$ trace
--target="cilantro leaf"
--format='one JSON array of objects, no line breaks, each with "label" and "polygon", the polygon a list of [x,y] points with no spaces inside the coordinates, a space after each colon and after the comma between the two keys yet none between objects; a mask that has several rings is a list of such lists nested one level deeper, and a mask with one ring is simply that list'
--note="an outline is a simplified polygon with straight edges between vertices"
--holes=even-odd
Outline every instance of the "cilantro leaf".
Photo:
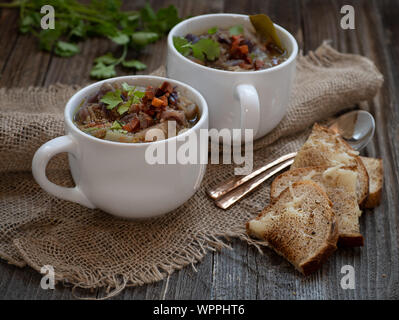
[{"label": "cilantro leaf", "polygon": [[86,35],[86,26],[83,20],[79,20],[75,26],[71,29],[70,34],[72,36],[78,37],[80,38],[84,38]]},{"label": "cilantro leaf", "polygon": [[208,29],[207,33],[208,31],[208,35],[209,33],[211,35],[216,33],[218,30],[218,28],[217,27],[213,27],[213,28]]},{"label": "cilantro leaf", "polygon": [[167,7],[159,9],[156,15],[157,18],[156,21],[155,27],[153,27],[157,32],[164,33],[171,29],[172,27],[181,21],[181,20],[178,15],[178,12],[175,6],[171,5]]},{"label": "cilantro leaf", "polygon": [[69,57],[74,55],[80,52],[80,51],[79,47],[75,44],[67,42],[62,41],[58,41],[56,45],[55,52],[56,55],[64,57]]},{"label": "cilantro leaf", "polygon": [[118,122],[120,121],[114,121],[111,127],[109,128],[112,130],[117,130],[122,129],[122,125]]},{"label": "cilantro leaf", "polygon": [[145,96],[145,92],[141,91],[134,91],[134,96],[140,99],[141,99]]},{"label": "cilantro leaf", "polygon": [[111,40],[117,44],[122,45],[126,44],[130,41],[129,36],[121,32],[118,32],[118,34],[116,36],[110,37]]},{"label": "cilantro leaf", "polygon": [[194,44],[190,42],[185,38],[181,37],[174,37],[173,40],[174,45],[177,51],[181,53],[182,55],[187,56],[190,54],[191,50],[194,57],[202,61],[208,60],[213,61],[220,56],[220,47],[219,43],[211,39],[207,38],[203,38]]},{"label": "cilantro leaf", "polygon": [[115,37],[118,35],[118,28],[116,27],[112,24],[107,22],[103,22],[103,23],[91,25],[88,28],[88,33],[92,36],[99,36],[106,37],[110,38]]},{"label": "cilantro leaf", "polygon": [[134,32],[131,37],[133,43],[139,46],[144,46],[150,43],[154,42],[159,39],[159,34],[154,32],[153,32],[137,31],[139,32]]},{"label": "cilantro leaf", "polygon": [[40,24],[41,17],[39,13],[37,12],[32,12],[31,14],[24,16],[20,22],[20,29],[19,29],[21,33],[26,33],[32,30],[38,24]]},{"label": "cilantro leaf", "polygon": [[135,68],[137,70],[143,70],[147,68],[146,64],[143,63],[137,60],[130,60],[126,61],[123,61],[122,64],[124,67],[129,68]]},{"label": "cilantro leaf", "polygon": [[41,49],[47,51],[51,51],[52,48],[54,43],[55,43],[62,33],[61,30],[55,29],[44,29],[46,30],[42,30],[39,34],[39,45]]},{"label": "cilantro leaf", "polygon": [[205,60],[205,56],[208,60],[213,61],[219,57],[220,55],[220,47],[218,43],[211,39],[203,38],[194,44],[191,44],[190,47],[192,48],[194,57],[203,61]]},{"label": "cilantro leaf", "polygon": [[130,93],[136,88],[132,86],[131,86],[125,82],[124,83],[123,81],[122,86],[123,91],[128,92],[128,95],[130,95]]},{"label": "cilantro leaf", "polygon": [[206,58],[203,52],[198,46],[192,45],[191,45],[193,56],[197,59],[202,60],[200,61],[205,61],[205,57]]},{"label": "cilantro leaf", "polygon": [[113,56],[112,53],[108,53],[95,59],[95,62],[98,63],[102,63],[107,65],[111,64],[116,63],[118,59]]},{"label": "cilantro leaf", "polygon": [[156,14],[148,3],[147,3],[141,11],[140,11],[142,18],[143,23],[146,29],[153,32],[160,33],[165,33],[169,30],[175,25],[181,21],[178,15],[178,12],[175,6],[171,5],[165,8],[160,8]]},{"label": "cilantro leaf", "polygon": [[101,62],[95,64],[90,73],[90,77],[91,76],[98,79],[104,79],[116,76],[115,66],[113,65],[108,65],[108,66]]},{"label": "cilantro leaf", "polygon": [[242,33],[244,32],[243,25],[237,25],[235,26],[231,26],[233,27],[229,28],[229,33],[231,36],[236,35],[244,34]]},{"label": "cilantro leaf", "polygon": [[156,20],[156,15],[152,8],[151,7],[148,2],[147,2],[143,8],[142,8],[140,12],[142,17],[144,21],[152,21]]},{"label": "cilantro leaf", "polygon": [[190,43],[186,38],[182,37],[175,37],[177,36],[173,37],[173,43],[177,51],[183,55],[183,56],[187,56],[189,55],[191,51],[189,45]]},{"label": "cilantro leaf", "polygon": [[129,110],[131,105],[132,105],[133,101],[134,100],[128,100],[127,102],[119,106],[117,110],[120,115],[121,115]]},{"label": "cilantro leaf", "polygon": [[107,109],[111,110],[112,109],[114,108],[123,101],[120,90],[116,90],[114,91],[110,91],[105,94],[100,100],[102,102],[106,104],[107,104]]}]

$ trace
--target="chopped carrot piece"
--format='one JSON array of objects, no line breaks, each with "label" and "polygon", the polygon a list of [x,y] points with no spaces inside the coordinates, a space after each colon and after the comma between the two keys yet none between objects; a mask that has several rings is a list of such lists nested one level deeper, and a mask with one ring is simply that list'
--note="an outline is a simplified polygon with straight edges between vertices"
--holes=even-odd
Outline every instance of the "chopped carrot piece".
[{"label": "chopped carrot piece", "polygon": [[132,127],[131,127],[130,123],[128,123],[124,125],[123,124],[122,129],[127,131],[130,132],[132,131]]},{"label": "chopped carrot piece", "polygon": [[166,107],[168,104],[168,99],[166,95],[164,95],[159,98],[160,99],[162,100],[162,106]]},{"label": "chopped carrot piece", "polygon": [[152,100],[152,105],[156,107],[162,107],[163,105],[163,101],[161,99],[154,97]]},{"label": "chopped carrot piece", "polygon": [[248,46],[249,45],[242,45],[238,47],[240,48],[239,49],[241,53],[245,55],[248,54],[249,51]]},{"label": "chopped carrot piece", "polygon": [[230,48],[230,53],[233,54],[236,52],[239,47],[240,46],[236,43],[233,43],[231,47]]}]

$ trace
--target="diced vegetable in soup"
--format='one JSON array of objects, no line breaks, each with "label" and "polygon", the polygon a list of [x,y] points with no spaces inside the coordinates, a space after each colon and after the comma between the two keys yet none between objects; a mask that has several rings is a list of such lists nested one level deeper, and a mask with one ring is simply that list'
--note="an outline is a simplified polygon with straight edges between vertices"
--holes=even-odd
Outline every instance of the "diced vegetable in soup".
[{"label": "diced vegetable in soup", "polygon": [[[169,82],[165,82],[160,86],[155,88],[151,86],[144,87],[136,86],[132,86],[125,82],[115,82],[113,83],[104,83],[96,94],[84,100],[74,115],[74,121],[77,127],[84,132],[95,137],[102,139],[120,142],[132,143],[149,142],[146,138],[146,133],[151,129],[160,129],[164,134],[165,138],[168,138],[168,122],[171,121],[175,122],[177,135],[181,130],[192,127],[199,119],[199,111],[197,105],[182,95]],[[171,135],[176,133],[170,132]]]},{"label": "diced vegetable in soup", "polygon": [[195,62],[208,67],[230,71],[252,71],[261,70],[273,67],[285,61],[288,57],[288,53],[281,45],[276,33],[272,21],[265,15],[256,15],[251,17],[251,21],[255,27],[256,33],[249,30],[240,25],[234,25],[226,29],[215,26],[200,34],[187,34],[183,37],[174,37],[174,46],[183,55]]}]

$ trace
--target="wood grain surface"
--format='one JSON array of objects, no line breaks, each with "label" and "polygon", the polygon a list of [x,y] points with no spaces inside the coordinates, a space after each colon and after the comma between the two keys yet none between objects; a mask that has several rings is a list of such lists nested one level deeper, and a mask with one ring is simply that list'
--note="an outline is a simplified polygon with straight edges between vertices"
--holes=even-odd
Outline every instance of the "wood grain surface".
[{"label": "wood grain surface", "polygon": [[[210,253],[194,269],[190,266],[174,273],[163,281],[140,287],[126,289],[113,299],[346,299],[399,299],[399,89],[399,41],[399,0],[284,0],[174,0],[151,0],[151,4],[156,8],[171,4],[176,6],[183,17],[207,13],[224,12],[251,14],[263,12],[292,33],[305,53],[318,47],[323,40],[330,39],[333,47],[343,52],[361,54],[373,60],[384,75],[385,83],[379,94],[365,106],[376,118],[376,135],[364,151],[365,155],[383,158],[385,175],[382,204],[374,210],[365,210],[361,219],[361,229],[365,236],[364,248],[340,249],[323,267],[320,271],[308,277],[301,276],[283,259],[270,250],[265,249],[263,256],[254,248],[238,240],[233,240],[230,244],[232,248]],[[93,59],[112,48],[109,41],[96,39],[82,43],[81,54],[68,59],[58,57],[39,51],[36,39],[17,33],[18,12],[13,10],[0,10],[0,87],[45,86],[58,82],[69,84],[84,84],[90,81],[88,75]],[[0,299],[74,299],[71,289],[58,283],[55,290],[41,290],[40,285],[40,274],[28,267],[21,269],[0,261]],[[148,47],[143,53],[142,60],[150,67],[144,72],[150,72],[157,68],[166,57],[166,44],[164,40]],[[356,30],[344,30],[340,28],[340,9],[345,3],[355,7]],[[348,264],[354,266],[356,274],[356,289],[341,289],[341,267]],[[146,2],[141,1],[125,1],[124,7],[135,10]],[[87,292],[75,291],[76,296],[87,295]],[[101,297],[103,292],[94,291],[92,295]]]}]

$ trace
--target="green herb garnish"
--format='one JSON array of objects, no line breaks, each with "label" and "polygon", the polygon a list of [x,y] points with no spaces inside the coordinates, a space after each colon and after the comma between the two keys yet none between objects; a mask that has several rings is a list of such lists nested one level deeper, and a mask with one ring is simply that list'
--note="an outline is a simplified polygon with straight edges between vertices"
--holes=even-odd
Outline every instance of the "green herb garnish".
[{"label": "green herb garnish", "polygon": [[243,26],[244,25],[235,25],[237,26],[233,26],[229,28],[229,32],[230,36],[243,34],[244,31]]},{"label": "green herb garnish", "polygon": [[134,96],[137,98],[141,99],[145,96],[145,92],[139,91],[134,91]]},{"label": "green herb garnish", "polygon": [[121,113],[121,115],[129,110],[131,105],[134,104],[140,103],[141,99],[145,96],[145,92],[136,90],[136,87],[131,86],[124,82],[121,86],[122,86],[123,91],[127,93],[129,100],[123,104],[119,106],[117,110],[120,115]]},{"label": "green herb garnish", "polygon": [[58,41],[55,48],[55,53],[60,56],[65,57],[69,57],[74,55],[80,52],[80,51],[79,47],[75,44],[62,41]]},{"label": "green herb garnish", "polygon": [[109,128],[112,130],[117,130],[122,129],[122,126],[119,121],[114,121],[111,127]]},{"label": "green herb garnish", "polygon": [[135,68],[137,70],[142,70],[146,69],[147,65],[143,63],[138,60],[130,60],[126,61],[123,61],[122,64],[124,67],[131,68]]},{"label": "green herb garnish", "polygon": [[92,69],[90,73],[90,76],[100,79],[108,78],[116,76],[116,71],[114,65],[107,65],[103,63],[97,63]]},{"label": "green herb garnish", "polygon": [[127,92],[129,96],[133,90],[134,92],[135,87],[131,86],[125,82],[123,82],[121,86],[122,86],[123,91]]},{"label": "green herb garnish", "polygon": [[193,51],[193,56],[198,59],[205,61],[205,56],[207,60],[213,61],[220,56],[220,48],[219,43],[211,39],[202,38],[197,42],[195,44],[191,44],[190,46]]},{"label": "green herb garnish", "polygon": [[189,55],[191,51],[193,55],[196,59],[203,61],[206,59],[210,61],[214,61],[215,59],[219,58],[220,54],[220,47],[219,43],[211,39],[205,38],[200,39],[199,41],[194,44],[190,42],[186,39],[182,37],[174,37],[174,44],[176,48],[179,52],[185,56]]},{"label": "green herb garnish", "polygon": [[121,115],[128,111],[130,108],[133,102],[133,99],[131,99],[129,100],[123,104],[118,107],[117,112]]},{"label": "green herb garnish", "polygon": [[190,43],[186,38],[182,37],[176,37],[176,35],[173,39],[174,47],[175,45],[176,50],[184,56],[188,56],[191,52],[191,50],[189,46]]},{"label": "green herb garnish", "polygon": [[15,0],[0,4],[0,8],[19,8],[20,12],[19,29],[21,33],[28,33],[37,37],[39,41],[39,46],[41,50],[52,52],[56,55],[63,57],[70,57],[80,52],[78,42],[93,37],[105,37],[123,49],[120,57],[116,58],[110,53],[97,58],[94,62],[90,75],[94,78],[102,79],[116,76],[116,67],[120,65],[137,70],[145,69],[146,65],[135,59],[127,59],[128,48],[132,48],[133,58],[137,58],[137,54],[147,45],[156,41],[164,35],[176,24],[180,21],[176,7],[172,5],[155,12],[147,2],[140,11],[129,11],[121,10],[122,0],[108,0],[104,1],[94,0],[84,4],[75,0],[53,0],[49,2],[55,11],[55,29],[42,30],[41,25],[41,20],[43,16],[40,12],[42,6],[47,3],[42,0]]},{"label": "green herb garnish", "polygon": [[216,27],[214,27],[207,30],[208,34],[212,35],[216,33],[218,30],[218,28]]},{"label": "green herb garnish", "polygon": [[102,102],[106,104],[107,104],[107,109],[111,110],[114,108],[123,101],[120,90],[116,90],[114,91],[110,91],[105,94],[100,100]]}]

